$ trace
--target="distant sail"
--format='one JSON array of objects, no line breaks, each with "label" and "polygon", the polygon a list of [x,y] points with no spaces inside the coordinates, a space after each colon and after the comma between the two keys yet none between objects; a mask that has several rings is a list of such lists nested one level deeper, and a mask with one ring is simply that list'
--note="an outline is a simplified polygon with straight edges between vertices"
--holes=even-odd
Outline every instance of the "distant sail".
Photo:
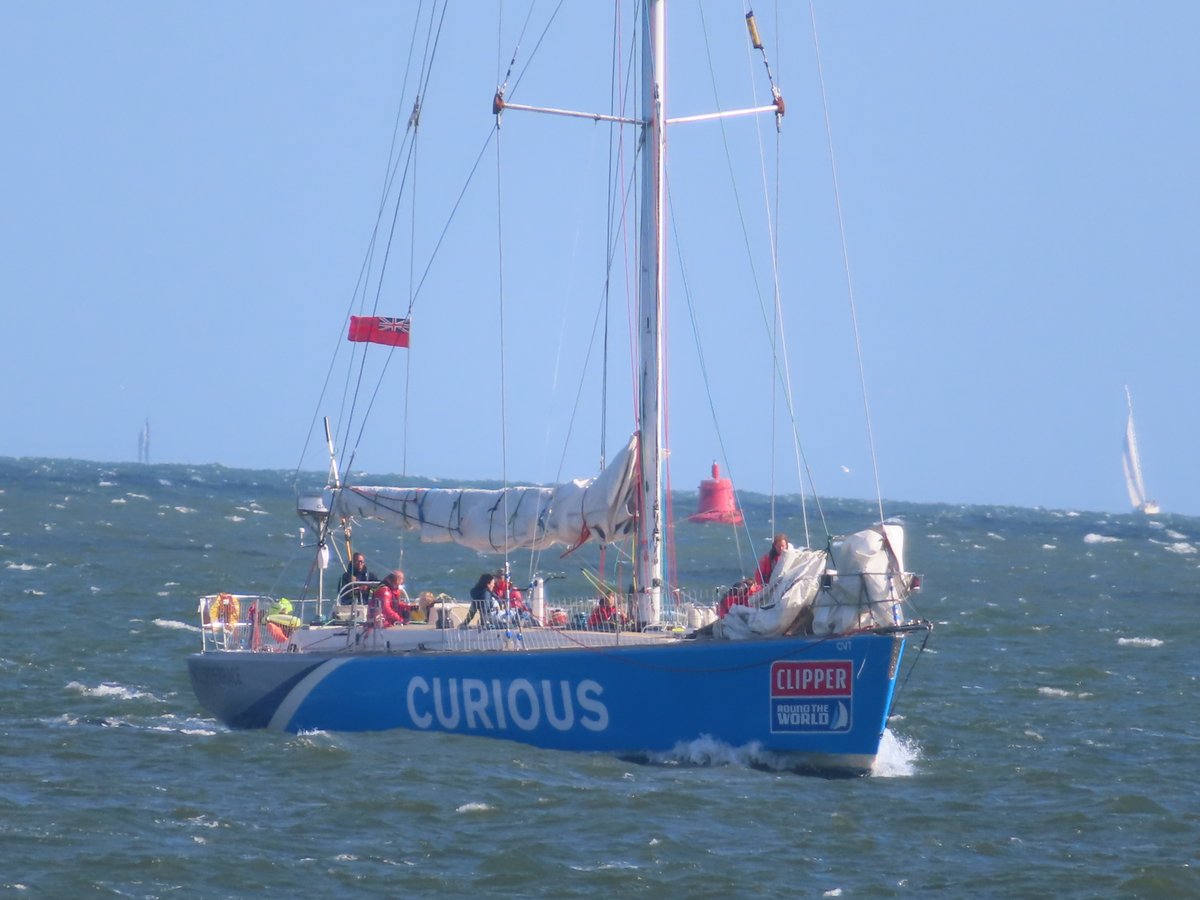
[{"label": "distant sail", "polygon": [[138,448],[138,462],[148,464],[150,460],[150,429],[149,420],[147,419],[142,430],[139,435]]},{"label": "distant sail", "polygon": [[1147,498],[1135,429],[1131,396],[1128,386],[1126,386],[1128,413],[1124,444],[1123,465],[1127,490],[1131,504],[1135,510],[1151,515],[1160,513],[1158,502]]}]

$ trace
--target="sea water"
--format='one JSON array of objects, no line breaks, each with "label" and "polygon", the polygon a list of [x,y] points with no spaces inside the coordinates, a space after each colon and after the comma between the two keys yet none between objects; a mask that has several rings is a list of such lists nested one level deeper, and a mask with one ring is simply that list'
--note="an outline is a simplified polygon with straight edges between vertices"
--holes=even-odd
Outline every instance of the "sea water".
[{"label": "sea water", "polygon": [[[908,563],[925,577],[915,608],[937,628],[903,681],[875,774],[834,781],[766,770],[752,751],[700,740],[647,764],[450,735],[237,732],[222,727],[200,709],[187,682],[185,658],[199,647],[197,597],[226,589],[299,596],[312,554],[301,546],[289,473],[0,458],[0,892],[16,896],[371,896],[491,894],[505,896],[808,896],[1169,897],[1200,894],[1200,701],[1200,519],[893,503],[885,510],[906,524]],[[724,526],[678,524],[675,549],[681,583],[729,582],[751,566],[771,535],[765,500],[749,497],[752,540]],[[377,573],[403,563],[410,587],[461,594],[497,561],[453,548],[406,543],[363,524],[354,535]],[[871,523],[873,503],[827,502],[828,522],[809,522],[809,544]],[[542,559],[552,596],[584,585],[572,557]],[[804,539],[795,502],[778,509],[794,544]],[[679,495],[673,514],[691,513],[694,496]]]}]

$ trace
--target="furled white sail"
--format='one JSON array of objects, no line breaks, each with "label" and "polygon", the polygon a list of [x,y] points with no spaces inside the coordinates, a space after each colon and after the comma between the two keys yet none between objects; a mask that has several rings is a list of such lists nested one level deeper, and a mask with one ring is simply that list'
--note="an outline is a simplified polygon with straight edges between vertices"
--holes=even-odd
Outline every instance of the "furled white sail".
[{"label": "furled white sail", "polygon": [[732,605],[725,617],[715,623],[713,631],[715,637],[733,640],[777,636],[787,633],[807,609],[813,604],[821,585],[821,577],[828,569],[828,555],[823,551],[790,547],[785,549],[773,568],[772,576],[761,593],[753,595],[751,605]]},{"label": "furled white sail", "polygon": [[591,539],[606,544],[623,538],[630,533],[636,520],[637,440],[635,435],[600,475],[549,487],[513,487],[497,490],[347,486],[327,492],[326,507],[333,518],[372,518],[419,534],[422,543],[453,542],[485,553],[521,549],[543,550],[556,545],[572,547]]},{"label": "furled white sail", "polygon": [[[844,633],[861,628],[898,624],[898,605],[910,594],[910,577],[903,569],[904,531],[901,525],[888,523],[841,537],[833,541],[830,552],[795,548],[786,549],[773,569],[771,579],[760,594],[754,594],[751,605],[734,605],[714,627],[714,636],[734,640],[787,634],[809,607],[813,613],[812,632],[821,635]],[[823,577],[828,576],[827,586],[822,589]]]},{"label": "furled white sail", "polygon": [[1128,413],[1124,444],[1123,465],[1127,490],[1131,504],[1136,510],[1149,514],[1156,514],[1159,510],[1158,504],[1147,497],[1143,476],[1134,423],[1131,395],[1126,385]]},{"label": "furled white sail", "polygon": [[910,585],[904,570],[904,531],[900,525],[887,523],[848,535],[834,542],[831,549],[836,572],[829,590],[821,592],[815,603],[813,630],[815,634],[845,633],[856,628],[897,624],[898,604],[909,595]]}]

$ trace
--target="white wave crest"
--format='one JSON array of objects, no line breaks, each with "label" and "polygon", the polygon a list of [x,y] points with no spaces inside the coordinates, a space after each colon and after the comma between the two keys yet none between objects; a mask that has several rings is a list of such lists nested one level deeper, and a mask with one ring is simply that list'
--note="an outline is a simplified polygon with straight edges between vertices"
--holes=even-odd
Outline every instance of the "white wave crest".
[{"label": "white wave crest", "polygon": [[1119,646],[1156,647],[1160,647],[1164,645],[1164,641],[1160,639],[1150,638],[1135,637],[1133,638],[1119,638],[1117,642]]},{"label": "white wave crest", "polygon": [[1045,697],[1085,699],[1094,696],[1089,692],[1075,692],[1057,688],[1043,686],[1038,688],[1038,694]]},{"label": "white wave crest", "polygon": [[102,683],[92,688],[78,682],[72,681],[67,684],[66,688],[86,696],[108,698],[115,698],[125,700],[147,699],[158,700],[152,693],[123,685],[112,683]]},{"label": "white wave crest", "polygon": [[1120,542],[1120,538],[1092,533],[1088,533],[1083,539],[1085,544],[1092,544],[1111,543]]},{"label": "white wave crest", "polygon": [[169,630],[177,630],[193,632],[198,632],[202,629],[198,626],[175,620],[169,620],[157,618],[152,620],[152,623],[157,626]]},{"label": "white wave crest", "polygon": [[456,807],[456,812],[460,813],[481,812],[491,811],[492,807],[488,804],[480,802],[469,802]]},{"label": "white wave crest", "polygon": [[1197,550],[1195,546],[1186,542],[1178,542],[1164,546],[1166,551],[1182,555],[1196,554]]}]

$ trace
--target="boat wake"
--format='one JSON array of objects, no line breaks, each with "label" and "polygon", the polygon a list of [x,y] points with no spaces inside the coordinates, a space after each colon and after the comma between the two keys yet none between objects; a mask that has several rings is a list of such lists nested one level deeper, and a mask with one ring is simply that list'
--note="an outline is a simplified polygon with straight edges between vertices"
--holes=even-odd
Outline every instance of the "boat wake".
[{"label": "boat wake", "polygon": [[174,715],[167,715],[144,720],[138,720],[116,716],[89,716],[73,714],[63,714],[54,721],[58,724],[73,727],[86,727],[112,729],[121,728],[160,733],[172,733],[188,736],[213,736],[220,732],[211,726],[211,721],[193,717],[180,718]]},{"label": "boat wake", "polygon": [[871,771],[871,776],[888,778],[901,777],[910,777],[916,774],[916,763],[921,757],[920,747],[915,740],[895,734],[888,728],[883,734],[875,763]]},{"label": "boat wake", "polygon": [[[730,766],[774,772],[787,772],[816,775],[835,775],[839,773],[815,769],[810,765],[798,764],[795,757],[764,749],[759,743],[736,747],[707,736],[693,741],[679,744],[670,751],[646,755],[635,760],[651,765],[709,767]],[[917,761],[921,758],[920,746],[914,740],[896,736],[889,728],[883,734],[875,763],[870,772],[872,777],[908,777],[915,774]]]},{"label": "boat wake", "polygon": [[172,630],[178,630],[199,633],[202,629],[198,626],[176,620],[170,620],[157,618],[152,620],[153,624],[161,628]]},{"label": "boat wake", "polygon": [[692,741],[679,743],[670,751],[649,754],[636,760],[653,765],[711,767],[723,766],[758,767],[762,765],[760,761],[766,754],[757,742],[743,747],[734,747],[707,735]]}]

